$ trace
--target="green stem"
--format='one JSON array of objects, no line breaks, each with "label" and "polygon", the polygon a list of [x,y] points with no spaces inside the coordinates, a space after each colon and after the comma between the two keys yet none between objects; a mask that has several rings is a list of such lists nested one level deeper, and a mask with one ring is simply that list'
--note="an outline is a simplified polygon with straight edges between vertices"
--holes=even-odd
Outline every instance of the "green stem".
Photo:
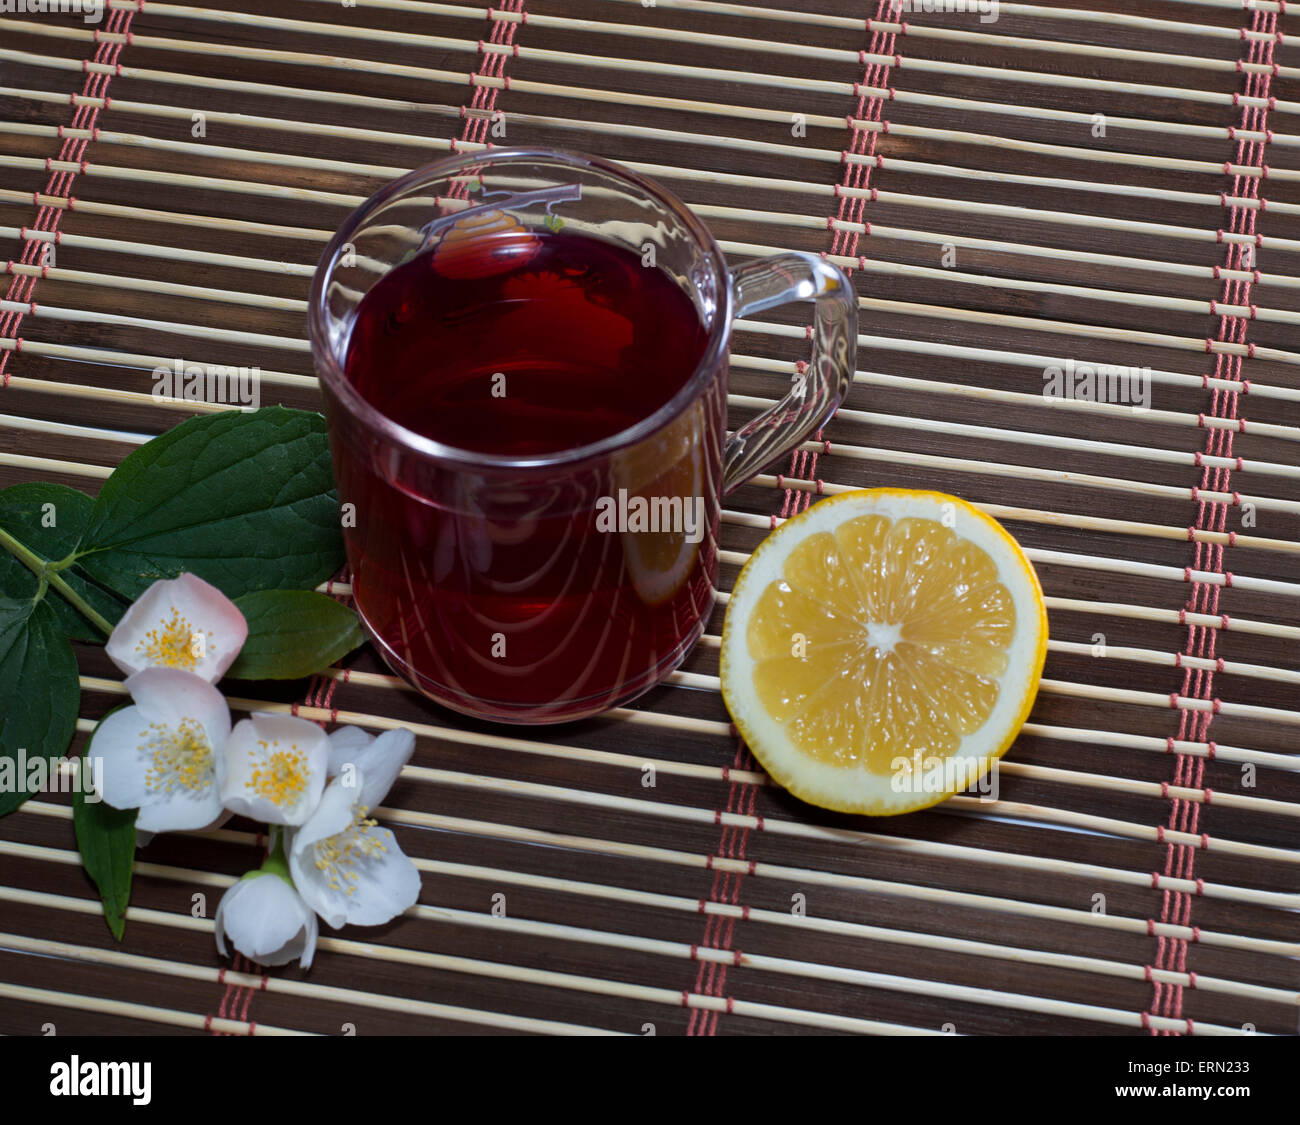
[{"label": "green stem", "polygon": [[44,595],[46,585],[51,586],[107,637],[113,632],[113,625],[84,601],[56,571],[69,564],[72,558],[52,567],[2,528],[0,528],[0,544],[34,574],[40,583],[37,594],[37,600]]},{"label": "green stem", "polygon": [[270,826],[271,847],[259,871],[250,874],[275,874],[292,886],[292,879],[285,850],[285,838],[283,830],[276,826]]}]

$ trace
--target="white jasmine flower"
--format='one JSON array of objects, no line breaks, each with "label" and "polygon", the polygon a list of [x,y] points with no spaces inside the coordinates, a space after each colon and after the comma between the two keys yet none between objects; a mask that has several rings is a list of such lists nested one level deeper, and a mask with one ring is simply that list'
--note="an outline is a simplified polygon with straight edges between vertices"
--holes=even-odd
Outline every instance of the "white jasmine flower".
[{"label": "white jasmine flower", "polygon": [[107,804],[120,809],[138,808],[137,829],[147,833],[203,829],[221,817],[226,743],[231,731],[230,711],[222,695],[208,682],[191,673],[167,668],[148,668],[129,677],[125,684],[134,702],[103,719],[89,749],[95,786]]},{"label": "white jasmine flower", "polygon": [[259,714],[236,724],[226,743],[224,783],[220,798],[229,811],[271,824],[301,826],[315,810],[325,789],[328,754],[326,734],[315,724],[290,715]]},{"label": "white jasmine flower", "polygon": [[390,731],[374,739],[355,728],[345,728],[330,736],[331,773],[334,773],[314,814],[291,836],[288,858],[295,885],[307,903],[334,929],[346,924],[375,925],[386,923],[418,901],[421,885],[419,871],[401,850],[393,834],[367,815],[384,799],[414,750],[414,736],[408,731]]},{"label": "white jasmine flower", "polygon": [[217,589],[193,574],[185,573],[174,579],[156,581],[129,607],[106,643],[106,655],[127,676],[155,666],[191,672],[212,684],[219,680],[234,661],[247,638],[247,622],[238,608]]},{"label": "white jasmine flower", "polygon": [[261,870],[249,873],[225,892],[218,906],[214,923],[217,948],[223,957],[227,955],[226,936],[238,951],[253,961],[266,966],[280,966],[297,958],[303,970],[311,967],[318,939],[318,919],[297,892],[286,874],[280,874],[284,861],[273,854]]}]

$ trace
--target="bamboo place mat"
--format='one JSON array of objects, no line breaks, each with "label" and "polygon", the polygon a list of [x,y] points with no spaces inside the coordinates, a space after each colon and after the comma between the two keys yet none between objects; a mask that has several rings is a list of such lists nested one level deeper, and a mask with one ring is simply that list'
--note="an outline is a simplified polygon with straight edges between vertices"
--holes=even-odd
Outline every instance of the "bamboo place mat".
[{"label": "bamboo place mat", "polygon": [[[417,756],[381,814],[424,871],[421,906],[390,926],[328,936],[310,972],[241,973],[216,958],[209,917],[224,886],[259,860],[246,823],[211,837],[163,837],[140,853],[127,938],[115,945],[78,864],[66,796],[42,795],[0,824],[0,1032],[401,1032],[1235,1034],[1297,1032],[1300,779],[1297,774],[1300,511],[1300,220],[1296,74],[1282,3],[1229,0],[999,4],[996,21],[928,2],[736,4],[657,0],[509,0],[497,9],[409,0],[237,0],[228,8],[113,0],[101,24],[39,12],[0,15],[0,256],[11,274],[0,316],[0,484],[47,478],[92,491],[134,445],[194,411],[150,397],[152,368],[175,361],[261,367],[264,403],[317,406],[303,303],[322,244],[357,202],[408,168],[485,143],[584,149],[662,181],[700,213],[734,261],[784,248],[821,252],[851,271],[862,309],[856,385],[818,441],[727,500],[721,589],[770,527],[823,494],[870,484],[933,488],[965,496],[1009,526],[1040,570],[1052,636],[1039,702],[1002,768],[997,802],[958,797],[926,812],[883,821],[821,813],[773,787],[731,731],[715,680],[722,601],[684,669],[629,710],[555,730],[477,726],[422,702],[365,653],[313,683],[251,689],[256,699],[318,718],[416,730]],[[809,348],[798,312],[740,323],[733,343],[733,426],[782,393]],[[1073,360],[1151,369],[1151,406],[1044,398],[1044,370]],[[81,733],[123,696],[102,650],[84,647]]]}]

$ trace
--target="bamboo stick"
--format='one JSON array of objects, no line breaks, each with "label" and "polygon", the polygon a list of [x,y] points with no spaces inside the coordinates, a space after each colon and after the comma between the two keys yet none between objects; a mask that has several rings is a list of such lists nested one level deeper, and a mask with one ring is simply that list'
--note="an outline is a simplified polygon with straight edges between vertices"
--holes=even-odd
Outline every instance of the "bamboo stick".
[{"label": "bamboo stick", "polygon": [[[1267,955],[1300,957],[1300,944],[1215,931],[1121,915],[980,894],[951,888],[908,884],[836,872],[774,864],[556,832],[508,824],[390,808],[384,812],[388,820],[417,827],[627,859],[781,880],[797,886],[824,886],[843,891],[885,895],[954,908],[976,909],[1087,927],[1198,942],[1205,945]],[[29,800],[22,809],[36,815],[70,817],[70,808]],[[224,832],[204,836],[231,836],[236,834]]]},{"label": "bamboo stick", "polygon": [[[1132,1027],[1146,1027],[1140,1014],[1103,1006],[972,986],[950,981],[936,981],[752,953],[741,953],[578,926],[443,907],[415,905],[408,915],[440,923],[512,932],[529,939],[578,942],[630,952],[745,966],[760,970],[926,996]],[[627,995],[604,979],[523,969],[505,964],[439,955],[381,945],[323,938],[317,948],[343,952],[356,952],[371,959],[394,959],[430,967],[454,967],[459,971],[562,986],[609,995]],[[820,1026],[832,1017],[808,1011],[785,1009],[785,1020]],[[187,869],[154,869],[154,875],[193,884],[193,873]],[[646,991],[643,998],[680,1004],[684,994],[656,989]],[[1240,1034],[1239,1029],[1197,1024],[1202,1033]],[[75,853],[62,851],[58,859],[75,865],[81,861]],[[1185,1030],[1185,1021],[1168,1018],[1168,1030]],[[222,884],[233,884],[234,877],[217,876]],[[150,911],[152,919],[164,912]],[[880,1027],[859,1027],[876,1032]]]}]

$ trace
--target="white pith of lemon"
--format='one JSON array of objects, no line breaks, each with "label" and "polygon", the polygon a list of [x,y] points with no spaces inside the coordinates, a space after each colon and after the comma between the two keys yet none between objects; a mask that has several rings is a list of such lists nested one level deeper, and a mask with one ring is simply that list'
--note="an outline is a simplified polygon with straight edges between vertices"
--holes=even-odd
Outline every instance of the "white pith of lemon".
[{"label": "white pith of lemon", "polygon": [[1047,617],[1037,576],[1017,543],[998,523],[955,496],[923,491],[869,489],[827,498],[781,525],[758,546],[738,578],[728,604],[721,643],[720,674],[723,697],[741,735],[775,781],[808,803],[845,812],[887,815],[928,807],[980,780],[1009,747],[1032,707],[1046,654]]}]

